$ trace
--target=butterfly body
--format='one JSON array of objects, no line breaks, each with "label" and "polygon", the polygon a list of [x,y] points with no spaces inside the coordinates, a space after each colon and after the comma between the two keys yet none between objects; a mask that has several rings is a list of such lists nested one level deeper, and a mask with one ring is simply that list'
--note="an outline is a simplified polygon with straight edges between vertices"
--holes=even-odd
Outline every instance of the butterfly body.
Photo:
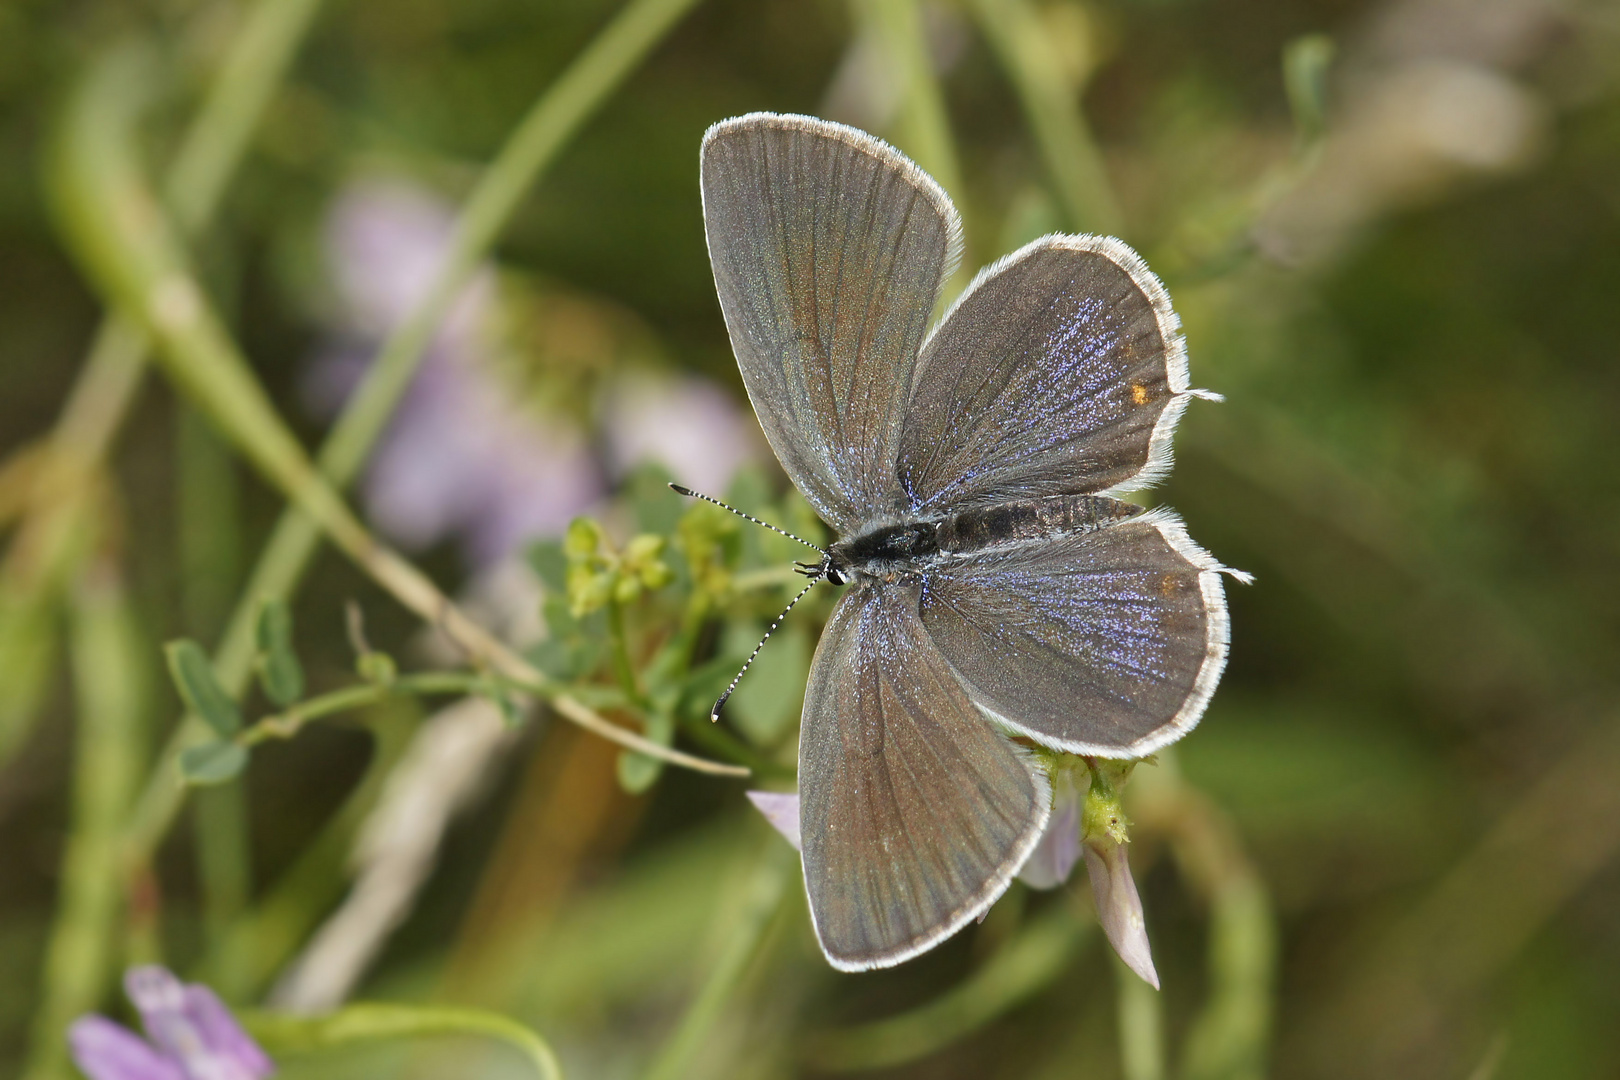
[{"label": "butterfly body", "polygon": [[957,211],[937,184],[895,149],[857,130],[813,118],[760,113],[717,123],[704,138],[701,176],[710,260],[740,373],[764,432],[792,482],[839,538],[806,574],[846,588],[827,623],[811,666],[799,739],[800,834],[811,917],[828,961],[846,971],[894,965],[930,948],[981,914],[1004,891],[1041,836],[1052,808],[1047,774],[1008,733],[1069,753],[1139,758],[1181,737],[1201,716],[1225,662],[1228,625],[1218,563],[1190,540],[1175,516],[1114,498],[1168,472],[1171,433],[1192,396],[1180,328],[1164,287],[1129,247],[1114,238],[1054,235],[1039,239],[985,269],[931,331],[928,323],[961,245]]},{"label": "butterfly body", "polygon": [[990,549],[1026,544],[1042,544],[1069,536],[1082,535],[1143,512],[1141,507],[1106,496],[1070,495],[1003,502],[974,507],[939,519],[880,525],[833,544],[816,573],[837,585],[852,580],[873,583],[893,583],[927,573],[962,557]]}]

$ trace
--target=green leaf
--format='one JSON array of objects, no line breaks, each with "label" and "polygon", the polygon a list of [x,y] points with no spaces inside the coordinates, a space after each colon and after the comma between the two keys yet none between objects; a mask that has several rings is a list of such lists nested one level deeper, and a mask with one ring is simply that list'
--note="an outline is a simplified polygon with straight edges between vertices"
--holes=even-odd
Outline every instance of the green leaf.
[{"label": "green leaf", "polygon": [[605,537],[600,525],[589,517],[581,516],[573,519],[565,531],[563,549],[570,562],[589,560],[597,557],[603,546]]},{"label": "green leaf", "polygon": [[576,674],[573,663],[574,651],[568,644],[552,636],[537,643],[527,651],[527,658],[546,675],[555,680],[564,682],[572,680]]},{"label": "green leaf", "polygon": [[560,595],[565,592],[568,559],[560,540],[546,539],[535,543],[529,548],[528,557],[531,566],[539,577],[547,593]]},{"label": "green leaf", "polygon": [[1283,56],[1284,87],[1293,116],[1298,140],[1301,146],[1308,146],[1320,138],[1325,130],[1328,107],[1328,75],[1336,50],[1333,40],[1324,34],[1310,34],[1292,40],[1284,47]]},{"label": "green leaf", "polygon": [[261,606],[256,626],[258,649],[256,665],[261,685],[267,697],[277,706],[284,708],[303,698],[305,682],[302,667],[292,647],[292,621],[289,606],[280,599],[267,599]]},{"label": "green leaf", "polygon": [[210,785],[223,783],[237,777],[246,766],[249,756],[246,748],[234,742],[224,741],[215,741],[189,747],[182,752],[179,759],[179,768],[185,780],[193,785]]},{"label": "green leaf", "polygon": [[[726,708],[725,718],[755,746],[769,748],[782,741],[799,717],[809,670],[810,648],[803,623],[789,622],[773,633],[740,681]],[[753,620],[735,620],[726,630],[724,654],[735,659],[732,675],[757,641],[764,627]]]},{"label": "green leaf", "polygon": [[242,725],[240,709],[216,678],[207,656],[196,642],[189,639],[179,639],[168,644],[165,649],[169,671],[179,694],[188,709],[200,717],[223,739],[229,739],[239,731]]},{"label": "green leaf", "polygon": [[579,620],[575,619],[570,608],[565,587],[554,590],[547,590],[541,602],[541,610],[550,639],[566,640],[579,633]]},{"label": "green leaf", "polygon": [[356,661],[356,669],[361,678],[376,685],[386,687],[392,685],[398,676],[397,664],[389,654],[373,650],[369,650],[359,655]]},{"label": "green leaf", "polygon": [[570,682],[586,676],[598,666],[608,631],[604,613],[599,611],[580,619],[573,617],[567,597],[561,591],[547,594],[542,601],[542,612],[547,629],[547,637],[535,645],[528,654],[532,662],[551,678],[563,682]]},{"label": "green leaf", "polygon": [[669,488],[668,483],[673,478],[667,469],[655,463],[645,462],[633,469],[624,486],[625,497],[629,501],[638,532],[670,534],[686,508],[687,498],[678,494]]},{"label": "green leaf", "polygon": [[513,697],[500,685],[492,683],[485,689],[484,694],[498,709],[505,725],[509,728],[517,728],[523,724],[524,716]]},{"label": "green leaf", "polygon": [[[617,775],[622,788],[631,795],[644,793],[656,782],[662,771],[664,762],[634,751],[626,751],[620,754],[617,764]],[[647,739],[662,746],[672,744],[675,727],[673,715],[666,713],[655,713],[647,718],[647,726],[644,734]]]},{"label": "green leaf", "polygon": [[[772,519],[776,516],[770,500],[770,486],[759,466],[750,465],[738,469],[728,487],[725,498],[732,506],[763,521],[775,524]],[[740,562],[733,563],[743,567],[756,568],[777,561],[766,557],[764,550],[767,546],[775,548],[771,541],[779,537],[769,530],[734,517],[733,521],[741,526],[739,538]]]}]

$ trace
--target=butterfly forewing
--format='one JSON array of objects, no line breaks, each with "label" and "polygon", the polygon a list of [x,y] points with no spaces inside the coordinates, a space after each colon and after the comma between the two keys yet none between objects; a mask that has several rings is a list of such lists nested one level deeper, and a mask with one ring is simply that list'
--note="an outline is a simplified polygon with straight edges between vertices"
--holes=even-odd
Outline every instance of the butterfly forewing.
[{"label": "butterfly forewing", "polygon": [[801,832],[806,883],[815,928],[825,953],[836,967],[855,970],[894,965],[933,946],[985,910],[1006,887],[1041,835],[1049,810],[1050,792],[1044,774],[979,714],[918,621],[918,586],[857,587],[842,598],[819,644],[811,670],[800,740]]},{"label": "butterfly forewing", "polygon": [[1189,540],[1174,517],[1149,513],[1078,536],[987,551],[925,576],[919,614],[934,644],[962,680],[974,701],[1010,726],[1056,749],[1115,757],[1142,756],[1178,738],[1197,723],[1224,665],[1229,632],[1218,564]]},{"label": "butterfly forewing", "polygon": [[1101,237],[1051,236],[1034,242],[984,272],[924,346],[900,446],[898,473],[911,513],[926,515],[968,504],[1051,495],[1100,492],[1135,480],[1144,483],[1167,466],[1169,438],[1188,384],[1178,324],[1162,286],[1133,252],[1119,241]]},{"label": "butterfly forewing", "polygon": [[955,259],[959,230],[956,212],[937,185],[894,149],[851,128],[803,117],[754,114],[714,125],[705,137],[700,164],[706,234],[720,300],[745,386],[767,437],[789,476],[826,521],[845,532],[894,502],[894,465],[914,361],[943,281]]}]

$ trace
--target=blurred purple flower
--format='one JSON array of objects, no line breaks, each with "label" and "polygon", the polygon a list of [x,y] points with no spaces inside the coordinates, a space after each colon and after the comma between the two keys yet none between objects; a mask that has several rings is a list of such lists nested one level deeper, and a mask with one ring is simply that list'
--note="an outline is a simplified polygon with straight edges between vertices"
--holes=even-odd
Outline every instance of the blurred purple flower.
[{"label": "blurred purple flower", "polygon": [[[658,375],[637,365],[615,365],[612,331],[603,334],[603,356],[585,358],[608,366],[600,417],[548,414],[533,405],[501,369],[513,346],[500,335],[512,301],[487,267],[476,275],[451,308],[368,468],[360,490],[367,512],[380,529],[403,547],[419,549],[455,535],[473,566],[489,566],[537,536],[555,534],[605,494],[608,480],[644,460],[660,461],[680,480],[701,490],[723,490],[736,466],[758,454],[758,430],[727,393],[700,378]],[[324,244],[337,302],[332,318],[338,341],[317,362],[307,384],[315,406],[332,413],[358,384],[378,344],[421,303],[448,251],[454,229],[451,209],[432,195],[401,182],[357,182],[339,197],[328,216]],[[588,432],[593,420],[601,421],[604,462],[596,459]]]},{"label": "blurred purple flower", "polygon": [[[497,380],[486,334],[496,297],[492,272],[480,270],[454,303],[374,455],[361,487],[366,509],[379,528],[404,547],[421,548],[456,534],[473,565],[489,565],[534,536],[556,532],[603,493],[602,481],[580,428],[563,422],[545,423]],[[322,411],[333,411],[359,381],[375,347],[423,300],[449,250],[454,225],[451,210],[431,195],[402,183],[363,182],[350,187],[336,202],[328,218],[324,245],[339,304],[334,319],[346,345],[321,357],[310,378],[311,395]]]},{"label": "blurred purple flower", "polygon": [[73,1060],[90,1080],[261,1080],[274,1074],[274,1064],[233,1018],[218,997],[204,985],[181,983],[172,973],[156,965],[130,969],[125,978],[126,993],[139,1012],[148,1038],[143,1039],[128,1029],[97,1014],[83,1017],[70,1026],[68,1037]]},{"label": "blurred purple flower", "polygon": [[734,397],[713,383],[693,376],[671,377],[642,372],[621,377],[608,396],[603,420],[609,460],[615,475],[622,475],[638,462],[653,461],[665,466],[675,479],[694,490],[712,494],[725,491],[734,472],[742,463],[759,458],[763,443],[757,423],[739,407]]}]

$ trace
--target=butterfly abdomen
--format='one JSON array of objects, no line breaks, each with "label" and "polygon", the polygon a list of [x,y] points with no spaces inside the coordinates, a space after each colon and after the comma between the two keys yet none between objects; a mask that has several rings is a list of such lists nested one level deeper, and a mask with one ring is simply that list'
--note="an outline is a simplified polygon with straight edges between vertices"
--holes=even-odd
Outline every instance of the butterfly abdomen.
[{"label": "butterfly abdomen", "polygon": [[829,564],[839,575],[894,580],[938,564],[942,559],[1007,546],[1082,534],[1140,513],[1143,508],[1104,496],[1064,495],[978,506],[939,520],[879,526],[833,545]]},{"label": "butterfly abdomen", "polygon": [[964,554],[1015,543],[1039,541],[1089,532],[1142,512],[1140,507],[1104,496],[1080,495],[1063,495],[973,507],[938,522],[935,535],[938,551],[949,554]]}]

